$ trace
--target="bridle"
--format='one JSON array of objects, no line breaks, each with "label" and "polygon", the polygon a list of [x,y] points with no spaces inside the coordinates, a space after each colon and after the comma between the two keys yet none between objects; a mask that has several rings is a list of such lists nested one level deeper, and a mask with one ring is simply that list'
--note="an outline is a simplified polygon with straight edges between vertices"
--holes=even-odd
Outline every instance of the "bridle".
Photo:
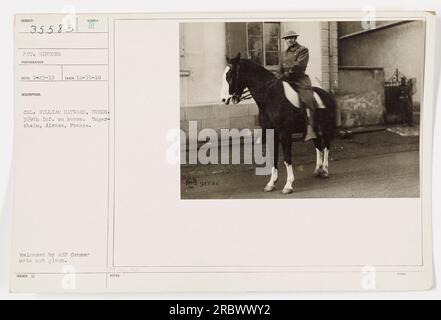
[{"label": "bridle", "polygon": [[236,98],[238,102],[239,102],[245,99],[241,98],[243,97],[243,91],[244,93],[243,89],[242,92],[239,97],[238,91],[239,93],[239,74],[240,66],[238,62],[236,68],[235,73],[235,85],[234,92],[232,96],[235,100]]},{"label": "bridle", "polygon": [[[249,89],[248,88],[244,90],[243,90],[238,99],[237,98],[239,104],[240,101],[251,99],[253,98],[251,93]],[[239,82],[239,71],[240,67],[239,64],[238,64],[235,71],[236,83],[234,92],[233,96],[236,95],[236,97],[240,94],[236,93],[240,90],[238,90]],[[255,91],[259,91],[262,88],[266,86],[269,82],[274,81],[274,79],[270,79],[272,80],[267,81],[255,89]]]},{"label": "bridle", "polygon": [[[236,80],[234,93],[233,96],[235,95],[237,96],[240,94],[236,93],[240,90],[238,90],[239,82],[239,72],[240,66],[238,63],[236,67],[235,74]],[[248,88],[247,90],[243,90],[238,99],[238,102],[245,100],[252,99],[252,96]],[[244,94],[245,92],[245,96]]]},{"label": "bridle", "polygon": [[[248,100],[248,99],[252,99],[252,96],[249,90],[250,89],[245,89],[247,90],[244,90],[240,98],[239,97],[239,101]],[[244,94],[245,92],[245,96]]]}]

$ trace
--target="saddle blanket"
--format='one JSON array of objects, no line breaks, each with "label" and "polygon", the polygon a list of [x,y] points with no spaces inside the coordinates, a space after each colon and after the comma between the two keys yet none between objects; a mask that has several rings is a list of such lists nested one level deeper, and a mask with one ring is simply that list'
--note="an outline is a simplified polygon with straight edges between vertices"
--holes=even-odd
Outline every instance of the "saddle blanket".
[{"label": "saddle blanket", "polygon": [[[284,92],[287,99],[294,107],[299,108],[300,108],[300,104],[299,97],[298,93],[294,90],[288,82],[284,81],[282,81],[284,89]],[[313,94],[314,98],[317,103],[317,108],[320,109],[324,109],[326,108],[322,100],[319,95],[315,92],[313,92]]]}]

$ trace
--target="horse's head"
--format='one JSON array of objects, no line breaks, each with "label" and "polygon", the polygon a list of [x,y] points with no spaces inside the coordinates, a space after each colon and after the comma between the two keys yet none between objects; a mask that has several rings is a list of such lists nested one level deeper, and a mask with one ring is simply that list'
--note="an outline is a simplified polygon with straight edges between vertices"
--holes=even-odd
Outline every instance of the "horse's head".
[{"label": "horse's head", "polygon": [[221,97],[222,102],[228,105],[231,101],[235,104],[239,103],[244,90],[246,86],[240,73],[240,63],[239,65],[240,57],[240,53],[239,53],[233,58],[226,57],[228,65],[223,73]]}]

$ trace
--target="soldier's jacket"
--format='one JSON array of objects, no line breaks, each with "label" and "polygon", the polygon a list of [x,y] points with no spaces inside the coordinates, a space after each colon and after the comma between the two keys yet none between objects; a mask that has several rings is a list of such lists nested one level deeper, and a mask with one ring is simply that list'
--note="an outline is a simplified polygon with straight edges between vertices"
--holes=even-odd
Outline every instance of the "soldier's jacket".
[{"label": "soldier's jacket", "polygon": [[299,94],[302,101],[309,106],[313,108],[313,102],[312,87],[311,82],[309,76],[305,72],[309,59],[309,49],[297,43],[290,47],[284,52],[282,54],[281,68],[281,72],[283,75],[283,79],[290,83]]}]

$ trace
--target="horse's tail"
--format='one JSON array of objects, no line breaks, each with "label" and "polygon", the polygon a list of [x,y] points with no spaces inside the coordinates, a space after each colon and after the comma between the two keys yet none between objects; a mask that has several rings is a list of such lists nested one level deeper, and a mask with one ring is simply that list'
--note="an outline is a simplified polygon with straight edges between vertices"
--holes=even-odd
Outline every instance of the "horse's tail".
[{"label": "horse's tail", "polygon": [[336,102],[334,96],[330,93],[321,88],[317,87],[313,87],[313,91],[317,93],[325,105],[326,109],[318,109],[317,115],[321,128],[323,132],[327,137],[329,141],[335,137],[336,129],[336,125],[337,109]]}]

